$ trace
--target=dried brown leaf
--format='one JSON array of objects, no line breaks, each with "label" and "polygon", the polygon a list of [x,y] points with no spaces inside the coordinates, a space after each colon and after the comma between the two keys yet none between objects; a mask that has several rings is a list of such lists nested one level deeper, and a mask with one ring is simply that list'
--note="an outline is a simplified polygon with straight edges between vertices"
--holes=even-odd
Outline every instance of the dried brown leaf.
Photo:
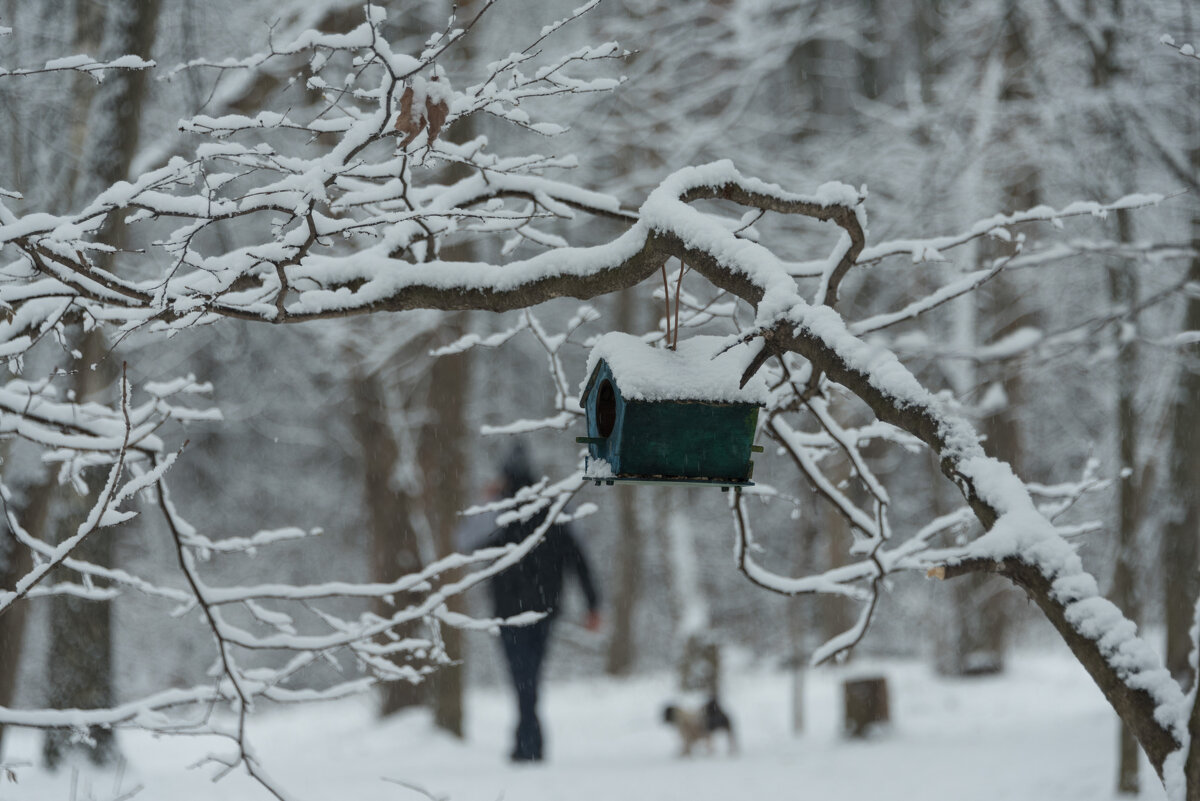
[{"label": "dried brown leaf", "polygon": [[444,101],[433,102],[430,98],[426,98],[426,118],[428,121],[428,142],[431,146],[440,133],[445,123],[448,113],[448,104]]},{"label": "dried brown leaf", "polygon": [[405,89],[401,96],[399,112],[394,126],[396,131],[404,133],[411,133],[415,122],[412,118],[412,109],[414,97],[414,92],[411,86]]}]

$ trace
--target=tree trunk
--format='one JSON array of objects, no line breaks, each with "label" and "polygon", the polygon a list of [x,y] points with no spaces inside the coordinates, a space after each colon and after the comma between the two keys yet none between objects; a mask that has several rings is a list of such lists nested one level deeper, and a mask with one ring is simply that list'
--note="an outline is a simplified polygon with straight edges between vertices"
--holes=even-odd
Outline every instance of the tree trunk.
[{"label": "tree trunk", "polygon": [[858,90],[862,96],[873,100],[878,99],[883,93],[884,73],[880,52],[884,41],[883,28],[885,22],[882,18],[881,0],[859,0],[867,40],[864,47],[858,48],[855,55],[857,60],[857,71],[859,78]]},{"label": "tree trunk", "polygon": [[[367,509],[371,548],[371,581],[385,583],[420,570],[421,562],[417,540],[411,525],[408,495],[394,483],[400,459],[400,449],[391,427],[385,392],[378,375],[356,372],[351,378],[351,390],[354,407],[351,422],[362,453],[364,503]],[[401,680],[388,682],[383,686],[380,713],[385,716],[421,703],[423,690],[418,684]],[[374,601],[374,611],[381,616],[387,616],[397,607],[405,606],[419,599],[420,593],[397,593],[390,604],[379,598]],[[411,624],[396,631],[400,637],[417,636],[419,625]]]},{"label": "tree trunk", "polygon": [[[103,709],[115,704],[112,631],[112,603],[56,594],[49,601],[50,642],[47,663],[50,667],[46,696],[47,706],[57,709]],[[78,740],[70,730],[47,731],[43,743],[43,759],[48,767],[55,768],[69,752],[82,749],[95,764],[110,764],[118,757],[112,728],[93,727],[87,732],[92,744]],[[75,393],[81,399],[92,399],[112,382],[111,370],[105,370],[106,342],[97,329],[82,336],[83,365],[98,365],[94,371],[85,367],[76,374]],[[97,497],[91,493],[58,503],[50,525],[56,544],[73,535],[86,518]],[[82,541],[72,553],[73,559],[105,566],[113,565],[114,541],[118,528],[97,531]],[[68,570],[55,570],[55,580],[76,580]],[[93,484],[102,473],[94,471],[90,478]]]},{"label": "tree trunk", "polygon": [[[12,708],[15,696],[16,684],[23,648],[27,604],[21,603],[12,607],[0,617],[0,706]],[[23,507],[12,511],[28,535],[39,539],[43,536],[52,492],[56,482],[53,474],[28,488]],[[32,568],[32,551],[17,541],[14,532],[6,525],[8,535],[0,541],[0,588],[13,589],[20,578]],[[0,756],[3,752],[4,726],[0,724]]]},{"label": "tree trunk", "polygon": [[[943,34],[941,30],[937,4],[928,0],[915,0],[912,5],[911,29],[920,90],[920,98],[925,103],[931,103],[935,101],[934,86],[942,71],[938,62],[934,60],[934,54],[938,52],[937,46]],[[921,129],[922,140],[927,141],[928,133],[924,124]]]},{"label": "tree trunk", "polygon": [[[1118,541],[1111,593],[1111,600],[1123,610],[1128,619],[1140,624],[1142,600],[1138,591],[1139,573],[1139,545],[1138,541],[1140,478],[1137,472],[1138,430],[1136,402],[1138,350],[1136,338],[1124,336],[1121,328],[1116,335],[1118,352],[1116,362],[1116,429],[1118,441]],[[1130,727],[1121,724],[1118,775],[1118,793],[1135,794],[1139,791],[1139,746]],[[1110,295],[1113,307],[1134,309],[1138,301],[1138,280],[1134,261],[1124,261],[1109,268]],[[1130,220],[1128,211],[1118,211],[1119,242],[1131,241]],[[1137,319],[1135,315],[1129,321],[1136,331]]]},{"label": "tree trunk", "polygon": [[[27,620],[27,603],[20,603],[10,608],[0,619],[0,706],[12,707],[15,698]],[[30,537],[45,540],[52,497],[58,484],[55,472],[42,469],[27,480],[9,510]],[[71,166],[75,159],[65,159],[45,184],[28,186],[25,194],[28,199],[41,194],[41,202],[51,206],[56,212],[65,212],[70,207],[72,186],[78,171]],[[73,44],[75,52],[98,53],[103,31],[103,12],[96,3],[79,2],[74,10]],[[32,553],[17,541],[4,516],[6,535],[0,542],[0,588],[11,589],[32,566]],[[72,99],[72,118],[77,122],[72,127],[69,138],[71,153],[78,154],[82,152],[85,139],[87,112],[95,83],[89,76],[75,75]],[[27,163],[43,164],[50,159],[36,147],[27,151],[19,125],[14,127],[6,137],[12,174],[18,186]],[[14,456],[7,442],[3,458],[10,489],[18,489],[11,473]],[[45,10],[27,9],[32,11],[22,20],[27,28],[44,22]],[[16,18],[17,10],[15,3],[9,2],[5,14],[11,26]],[[4,727],[0,724],[0,754],[2,754]],[[4,97],[0,103],[15,102],[12,98]]]},{"label": "tree trunk", "polygon": [[[968,575],[962,583],[951,590],[951,602],[939,631],[935,667],[943,675],[961,676],[970,673],[985,653],[984,638],[981,633],[979,599],[988,593],[988,578]],[[993,138],[994,105],[998,102],[999,90],[991,64],[985,64],[971,136],[974,148],[958,187],[960,213],[971,220],[982,206],[989,205],[983,172],[983,153]],[[951,321],[953,349],[964,354],[974,351],[979,343],[980,318],[984,316],[976,293],[953,304]],[[941,366],[956,397],[967,400],[975,392],[980,379],[976,363],[968,359],[950,359]],[[978,269],[986,258],[977,242],[966,245],[963,263],[971,269]],[[948,278],[959,274],[956,267],[947,264]]]},{"label": "tree trunk", "polygon": [[[832,570],[846,565],[853,536],[848,522],[833,504],[818,499],[816,505],[823,535],[821,541],[824,550],[822,570]],[[843,596],[831,594],[819,594],[816,600],[818,624],[822,641],[827,641],[847,631],[855,624],[856,618],[855,602]],[[850,464],[839,456],[840,461],[837,466],[826,471],[826,475],[836,487],[850,478]],[[854,655],[852,651],[845,654],[848,659]]]},{"label": "tree trunk", "polygon": [[[950,672],[954,675],[983,675],[1001,672],[1004,667],[1010,629],[1014,612],[1012,595],[1005,584],[994,577],[980,576],[972,580],[972,598],[963,600],[969,609],[969,629],[965,631],[958,662]],[[980,424],[985,440],[985,450],[992,456],[1010,465],[1016,474],[1024,475],[1027,468],[1019,412],[1024,402],[1024,383],[1019,363],[1001,365],[990,376],[1004,397],[998,408],[988,410]],[[993,280],[984,315],[995,327],[993,342],[1034,323],[1031,315],[1020,313],[1022,292],[1009,277],[1002,275]],[[1011,186],[1007,192],[1012,208],[1029,208],[1037,204],[1036,192]],[[1000,253],[991,253],[988,258],[999,257]]]},{"label": "tree trunk", "polygon": [[[1110,599],[1135,623],[1141,623],[1142,601],[1138,592],[1138,542],[1140,477],[1137,462],[1138,440],[1136,401],[1138,351],[1136,336],[1126,336],[1123,325],[1115,336],[1117,352],[1114,378],[1116,385],[1116,427],[1119,479],[1117,500],[1118,524],[1115,564]],[[1139,290],[1136,261],[1126,260],[1109,264],[1108,277],[1111,306],[1131,310],[1129,323],[1136,332],[1137,316],[1132,312],[1138,301]],[[1139,746],[1132,730],[1122,722],[1120,726],[1120,735],[1117,792],[1123,794],[1137,794],[1139,787]],[[1099,91],[1111,91],[1120,73],[1117,52],[1117,39],[1111,28],[1106,31],[1102,47],[1093,46],[1093,87]],[[1114,138],[1118,147],[1114,153],[1121,178],[1132,174],[1132,164],[1136,153],[1119,128]],[[1118,241],[1132,241],[1131,216],[1127,210],[1117,211]],[[1123,19],[1122,0],[1110,0],[1108,12],[1116,25]],[[1128,189],[1128,182],[1122,179],[1120,189]]]},{"label": "tree trunk", "polygon": [[721,665],[719,644],[712,638],[708,630],[690,632],[684,642],[682,655],[679,664],[679,688],[684,693],[698,693],[707,698],[719,698]]},{"label": "tree trunk", "polygon": [[[972,161],[966,184],[968,215],[973,217],[976,205],[991,205],[994,201],[980,197],[984,191],[984,155],[995,144],[1004,144],[1012,135],[1011,127],[1022,124],[1014,111],[998,114],[996,109],[1032,100],[1036,92],[1029,84],[1029,54],[1027,26],[1018,3],[1007,3],[998,21],[1002,38],[999,68],[985,67],[983,80],[988,95],[982,99],[979,128],[974,132],[980,155]],[[989,674],[1003,670],[1013,609],[1011,597],[992,576],[975,576],[953,591],[958,615],[947,632],[953,646],[940,652],[939,671],[957,676]],[[960,398],[968,398],[982,385],[995,386],[1003,396],[995,409],[981,409],[979,425],[988,454],[1009,464],[1018,475],[1023,474],[1025,462],[1020,417],[1023,383],[1019,365],[1001,364],[989,370],[965,361],[952,369],[952,383]],[[991,281],[987,290],[958,305],[956,342],[959,350],[969,354],[978,345],[978,331],[990,327],[992,340],[998,340],[1033,321],[1021,308],[1024,293],[1016,277],[1004,274]],[[1009,208],[1031,208],[1039,203],[1037,169],[1025,162],[1007,168],[999,193]],[[975,269],[984,268],[1003,255],[998,247],[981,241],[969,247]],[[932,23],[924,12],[918,12],[919,33]],[[1008,127],[997,128],[996,118],[1009,120]]]},{"label": "tree trunk", "polygon": [[694,692],[718,698],[720,686],[720,658],[719,645],[712,636],[710,612],[701,583],[693,530],[684,511],[678,508],[679,498],[674,494],[688,491],[664,488],[657,496],[660,518],[657,525],[666,533],[672,583],[678,622],[677,644],[678,652],[677,672],[679,689],[684,692]]},{"label": "tree trunk", "polygon": [[[1178,384],[1171,405],[1171,434],[1167,464],[1170,513],[1164,527],[1162,548],[1167,638],[1166,666],[1186,691],[1196,683],[1189,660],[1191,645],[1190,629],[1200,591],[1200,346],[1193,344],[1183,347]],[[1188,139],[1194,145],[1187,154],[1190,163],[1192,193],[1200,189],[1200,120],[1194,112],[1200,105],[1200,87],[1193,81],[1187,98],[1193,113],[1188,116]],[[1183,331],[1200,331],[1200,276],[1200,258],[1199,254],[1190,261],[1188,277],[1194,290],[1187,294]],[[1200,252],[1200,212],[1191,218],[1191,242],[1193,250]],[[1185,41],[1193,41],[1194,30],[1190,16],[1185,19]],[[1200,765],[1193,766],[1200,785]]]},{"label": "tree trunk", "polygon": [[[432,535],[435,556],[439,558],[457,551],[454,535],[459,523],[458,514],[468,501],[467,412],[474,352],[469,349],[461,353],[440,357],[432,364],[426,408],[428,418],[419,435],[418,456],[424,489],[423,504]],[[430,678],[435,725],[459,738],[464,736],[464,659],[461,630],[442,626],[443,643],[449,663],[440,667]],[[464,311],[447,316],[443,331],[447,342],[456,339],[466,332],[468,317]],[[475,256],[473,242],[468,240],[447,247],[440,254],[442,258],[468,260]],[[473,39],[469,37],[453,49],[458,65],[471,65],[475,57]],[[458,121],[454,132],[460,141],[468,141],[475,133],[475,118],[470,117]],[[478,0],[465,0],[450,6],[465,19],[470,19]],[[460,594],[451,597],[446,604],[449,611],[466,614],[466,597]],[[462,178],[465,168],[462,164],[450,164],[444,173],[448,182]],[[462,571],[454,571],[446,577],[452,582]]]},{"label": "tree trunk", "polygon": [[[1167,635],[1166,666],[1186,690],[1195,682],[1188,656],[1192,646],[1189,632],[1200,590],[1200,349],[1191,344],[1184,352],[1179,377],[1171,407],[1171,434],[1169,443],[1168,478],[1170,513],[1163,530],[1163,552],[1164,598]],[[1183,330],[1200,331],[1200,294],[1194,293],[1188,296]],[[1200,257],[1193,257],[1189,271],[1190,280],[1200,285]],[[1193,248],[1200,248],[1200,216],[1193,221]]]},{"label": "tree trunk", "polygon": [[[808,667],[810,632],[815,626],[814,597],[798,595],[787,600],[787,622],[789,646],[788,662],[792,674],[791,723],[792,734],[798,736],[803,733],[805,726],[805,680]],[[793,558],[792,575],[806,575],[817,571],[816,544],[824,539],[824,532],[812,514],[804,514],[797,522]],[[805,483],[801,487],[801,494],[809,486]]]},{"label": "tree trunk", "polygon": [[[458,513],[467,500],[467,404],[471,383],[472,351],[439,357],[431,368],[427,405],[428,421],[421,431],[418,452],[425,490],[423,500],[425,511],[432,533],[435,552],[439,558],[455,552],[454,533],[458,524]],[[459,737],[463,737],[463,692],[464,684],[462,634],[459,629],[443,627],[442,632],[446,653],[451,663],[440,667],[430,679],[435,725]],[[466,314],[458,313],[448,317],[445,329],[447,340],[457,339],[466,329]],[[465,598],[456,594],[447,601],[447,607],[451,612],[466,613]]]},{"label": "tree trunk", "polygon": [[604,672],[613,676],[626,676],[631,672],[636,652],[634,641],[634,614],[637,605],[642,569],[642,533],[636,504],[639,487],[616,487],[618,520],[616,568],[611,604],[612,626]]},{"label": "tree trunk", "polygon": [[[54,708],[100,708],[114,704],[111,628],[112,604],[56,595],[50,603],[50,664],[52,668],[47,701]],[[112,71],[96,91],[90,106],[81,168],[75,183],[75,198],[85,200],[127,176],[138,145],[138,133],[147,78],[146,70]],[[102,58],[111,60],[127,53],[149,58],[153,48],[160,0],[123,0],[108,4]],[[94,399],[110,385],[116,374],[105,341],[97,329],[83,335],[78,347],[83,352],[82,369],[76,374],[74,390],[80,400]],[[111,566],[116,529],[101,531],[83,541],[74,554],[77,559]],[[55,766],[67,750],[77,747],[70,732],[56,731],[47,734],[43,744],[43,757],[49,766]],[[54,517],[59,539],[71,535],[94,498],[82,498]],[[96,762],[108,762],[116,755],[111,728],[96,728],[88,733],[95,743],[88,756]],[[98,238],[120,250],[124,243],[124,217],[116,213],[107,220]],[[87,14],[89,3],[80,3],[77,24],[80,28],[96,24]],[[103,268],[112,269],[112,255],[97,254]]]},{"label": "tree trunk", "polygon": [[[612,626],[604,671],[611,676],[624,676],[630,673],[635,657],[634,620],[641,580],[643,533],[638,516],[637,503],[639,492],[637,487],[614,487],[616,494],[618,524],[614,584],[611,603]],[[633,289],[626,289],[617,296],[614,320],[617,330],[637,334],[637,314],[638,298]]]}]

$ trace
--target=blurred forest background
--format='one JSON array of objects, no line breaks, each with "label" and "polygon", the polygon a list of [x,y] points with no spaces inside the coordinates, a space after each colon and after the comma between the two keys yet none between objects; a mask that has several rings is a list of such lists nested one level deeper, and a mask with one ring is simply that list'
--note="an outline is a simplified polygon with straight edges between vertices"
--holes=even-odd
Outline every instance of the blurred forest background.
[{"label": "blurred forest background", "polygon": [[[664,176],[683,166],[730,157],[742,171],[802,192],[830,179],[868,187],[869,245],[913,229],[950,234],[994,213],[1147,191],[1175,195],[1156,210],[1069,222],[1061,250],[1016,263],[980,290],[883,333],[927,387],[952,392],[987,436],[987,447],[1030,482],[1052,483],[1093,476],[1112,482],[1070,508],[1086,564],[1129,615],[1160,631],[1170,667],[1183,671],[1196,563],[1200,382],[1196,346],[1174,332],[1199,330],[1200,266],[1200,87],[1195,64],[1158,40],[1166,32],[1194,42],[1199,10],[1187,0],[853,0],[607,0],[562,36],[582,44],[615,40],[633,53],[611,69],[628,80],[613,93],[567,100],[569,132],[552,141],[473,117],[446,131],[448,139],[526,137],[526,147],[577,156],[572,182],[615,194],[633,209]],[[478,501],[514,439],[527,444],[540,471],[554,480],[577,468],[575,428],[518,433],[514,421],[556,417],[544,341],[527,328],[500,347],[433,357],[430,352],[472,332],[482,337],[520,324],[522,316],[418,312],[275,329],[229,321],[170,341],[118,342],[116,352],[138,378],[191,373],[211,383],[224,422],[189,426],[190,446],[172,475],[180,510],[216,534],[232,536],[290,525],[324,530],[314,542],[276,545],[258,558],[208,566],[223,582],[386,579],[454,549],[460,509]],[[857,609],[845,598],[782,598],[753,587],[734,567],[727,497],[713,489],[589,487],[580,498],[599,510],[574,524],[599,573],[607,624],[602,637],[561,625],[549,674],[627,674],[673,667],[696,634],[758,661],[796,669],[821,642],[852,626]],[[257,74],[192,69],[143,83],[116,158],[90,162],[81,151],[97,86],[87,78],[0,83],[0,185],[21,189],[30,208],[67,208],[97,180],[119,180],[195,144],[176,127],[183,116],[306,107],[302,62],[282,59]],[[132,698],[158,686],[202,682],[211,656],[211,634],[193,621],[162,617],[163,600],[127,593],[108,603],[37,599],[25,620],[0,619],[0,706],[52,705],[69,669],[85,672],[95,698]],[[196,58],[237,58],[305,28],[348,30],[363,18],[359,2],[324,0],[162,0],[131,2],[0,0],[0,22],[18,32],[0,44],[9,65],[77,52],[103,54],[112,15],[141,14],[139,51],[165,67]],[[921,657],[952,676],[1001,671],[1010,648],[1062,646],[1007,582],[969,577],[946,583],[895,577],[860,652]],[[822,570],[846,560],[851,532],[767,445],[754,479],[798,504],[751,500],[763,563],[789,576]],[[943,262],[883,264],[853,272],[841,289],[842,302],[859,316],[902,306],[914,287],[974,271],[1007,250],[1004,242],[980,241]],[[492,637],[447,631],[462,664],[441,669],[423,686],[389,685],[385,709],[430,702],[442,728],[462,731],[462,682],[499,682],[499,655]],[[501,2],[445,66],[455,86],[572,6],[548,0]],[[913,531],[953,507],[955,494],[930,458],[887,454],[872,465],[891,493],[893,526]],[[661,328],[662,298],[648,285],[599,300],[584,335]],[[174,550],[152,518],[119,531],[112,562],[151,576],[176,570]],[[389,3],[392,46],[414,50],[446,21],[448,3]],[[822,257],[829,237],[806,220],[764,221],[763,230],[796,262]],[[4,475],[32,497],[53,478],[11,448]],[[532,255],[556,235],[553,227],[506,243],[506,253]],[[572,244],[606,241],[620,229],[603,221],[570,230]],[[572,393],[583,376],[586,349],[568,343],[563,355]],[[48,505],[43,531],[66,525],[79,510]],[[307,674],[317,687],[356,667],[328,664]],[[567,301],[538,313],[561,323],[578,307]],[[100,637],[79,659],[55,656]],[[1033,244],[1048,231],[1031,223],[1024,235]],[[486,615],[482,596],[465,599]]]}]

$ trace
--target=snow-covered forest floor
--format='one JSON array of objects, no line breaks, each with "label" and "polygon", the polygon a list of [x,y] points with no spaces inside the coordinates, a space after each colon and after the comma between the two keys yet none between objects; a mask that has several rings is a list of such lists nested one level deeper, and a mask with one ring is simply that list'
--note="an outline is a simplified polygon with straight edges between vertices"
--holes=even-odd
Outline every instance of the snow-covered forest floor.
[{"label": "snow-covered forest floor", "polygon": [[[399,779],[453,801],[608,801],[612,799],[687,799],[691,801],[768,798],[793,799],[920,799],[924,801],[1091,801],[1113,797],[1117,721],[1093,683],[1065,652],[1052,654],[1017,653],[1001,677],[951,680],[936,677],[925,663],[885,661],[808,672],[806,683],[807,730],[797,738],[790,731],[791,675],[764,667],[731,665],[726,702],[741,738],[741,754],[680,759],[674,732],[658,722],[662,705],[670,695],[673,676],[662,674],[628,680],[584,679],[548,684],[543,697],[543,722],[548,728],[550,760],[541,766],[515,767],[504,760],[513,713],[506,688],[477,687],[468,694],[468,736],[464,743],[434,732],[424,711],[378,723],[367,698],[262,713],[251,732],[266,768],[299,799],[352,799],[356,801],[416,801],[427,796],[384,779]],[[150,801],[246,801],[270,797],[240,771],[213,785],[212,767],[190,770],[215,744],[194,738],[155,739],[133,731],[119,741],[130,763],[118,786],[116,773],[89,773],[87,767],[50,774],[25,768],[17,785],[0,785],[3,801],[110,801],[140,783],[145,788],[133,797]],[[846,741],[839,736],[841,679],[860,673],[881,673],[889,678],[894,726],[865,741]],[[5,756],[8,761],[35,760],[39,734],[15,731]],[[1144,765],[1143,799],[1164,797],[1148,766]]]}]

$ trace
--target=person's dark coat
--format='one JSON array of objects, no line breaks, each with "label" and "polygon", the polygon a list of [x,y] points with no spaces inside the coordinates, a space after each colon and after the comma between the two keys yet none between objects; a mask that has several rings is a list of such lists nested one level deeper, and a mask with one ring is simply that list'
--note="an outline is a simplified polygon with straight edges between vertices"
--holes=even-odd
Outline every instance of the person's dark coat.
[{"label": "person's dark coat", "polygon": [[[510,617],[526,611],[545,612],[552,618],[558,615],[565,573],[569,571],[577,575],[590,612],[599,608],[599,599],[587,561],[568,526],[556,523],[549,528],[541,542],[516,564],[493,577],[489,583],[496,617]],[[511,496],[536,482],[525,448],[517,444],[507,455],[501,466],[503,494]],[[543,511],[524,521],[515,521],[493,532],[483,544],[490,546],[520,543],[545,522],[548,511]]]},{"label": "person's dark coat", "polygon": [[[578,578],[589,610],[597,610],[599,599],[588,564],[570,529],[563,524],[553,524],[540,543],[519,562],[493,577],[490,582],[494,613],[498,617],[509,617],[528,611],[545,612],[553,619],[559,612],[565,573],[571,572]],[[518,521],[496,531],[488,539],[488,545],[501,545],[521,542],[543,524],[547,513],[543,512],[527,521]]]},{"label": "person's dark coat", "polygon": [[[544,755],[543,735],[537,712],[540,678],[554,618],[559,614],[565,573],[571,572],[578,578],[590,612],[597,612],[599,600],[587,561],[568,527],[562,523],[549,526],[540,542],[518,562],[490,579],[490,586],[495,616],[509,618],[525,612],[544,612],[547,616],[530,624],[503,626],[500,636],[517,700],[518,718],[511,758],[515,761],[540,761]],[[515,447],[502,466],[504,492],[509,496],[535,482],[523,448]],[[519,543],[531,536],[547,519],[548,510],[544,510],[525,521],[517,520],[493,532],[483,544],[491,546]]]}]

